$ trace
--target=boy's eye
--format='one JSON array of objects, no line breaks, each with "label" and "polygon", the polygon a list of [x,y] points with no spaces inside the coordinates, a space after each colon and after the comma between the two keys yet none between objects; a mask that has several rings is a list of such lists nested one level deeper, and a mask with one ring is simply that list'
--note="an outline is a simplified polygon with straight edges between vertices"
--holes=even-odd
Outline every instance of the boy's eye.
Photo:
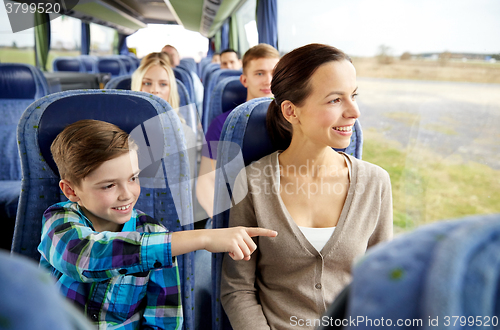
[{"label": "boy's eye", "polygon": [[139,181],[139,177],[137,176],[135,176],[131,178],[130,181],[133,182],[138,182]]},{"label": "boy's eye", "polygon": [[356,99],[358,95],[356,92],[355,94],[354,94],[351,96],[352,100],[356,100]]},{"label": "boy's eye", "polygon": [[114,184],[110,184],[106,186],[101,189],[106,190],[113,188],[114,186]]}]

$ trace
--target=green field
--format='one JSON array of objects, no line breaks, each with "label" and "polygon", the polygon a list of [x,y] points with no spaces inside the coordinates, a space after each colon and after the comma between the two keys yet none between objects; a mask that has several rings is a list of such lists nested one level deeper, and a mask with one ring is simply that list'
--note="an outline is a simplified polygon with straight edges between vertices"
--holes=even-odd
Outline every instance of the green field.
[{"label": "green field", "polygon": [[472,162],[464,163],[450,159],[444,159],[427,150],[405,150],[396,142],[390,141],[374,130],[365,130],[364,135],[363,160],[376,164],[387,170],[391,178],[393,193],[393,202],[395,233],[411,230],[418,226],[446,219],[452,219],[474,214],[481,214],[500,213],[500,172],[482,164]]},{"label": "green field", "polygon": [[[0,48],[0,63],[25,63],[35,65],[35,57],[33,49],[20,49],[4,48]],[[49,57],[47,63],[47,70],[52,72],[52,63],[55,58],[61,56],[76,56],[81,53],[78,51],[49,51]]]}]

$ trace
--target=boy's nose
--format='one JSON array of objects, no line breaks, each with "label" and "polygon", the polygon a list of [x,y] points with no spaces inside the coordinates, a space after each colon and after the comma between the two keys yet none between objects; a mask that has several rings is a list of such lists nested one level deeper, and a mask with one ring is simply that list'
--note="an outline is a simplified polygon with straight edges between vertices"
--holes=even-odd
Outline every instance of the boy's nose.
[{"label": "boy's nose", "polygon": [[125,186],[120,189],[120,193],[118,199],[121,200],[127,200],[132,198],[133,196],[132,192]]}]

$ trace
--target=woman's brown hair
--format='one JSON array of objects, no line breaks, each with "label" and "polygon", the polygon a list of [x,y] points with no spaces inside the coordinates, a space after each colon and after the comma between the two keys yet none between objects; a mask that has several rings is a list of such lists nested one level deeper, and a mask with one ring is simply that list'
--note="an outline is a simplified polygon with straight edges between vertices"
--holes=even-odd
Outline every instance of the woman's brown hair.
[{"label": "woman's brown hair", "polygon": [[290,101],[297,106],[301,106],[311,92],[310,79],[314,72],[322,65],[329,62],[346,60],[352,62],[349,56],[337,48],[328,45],[320,44],[308,44],[292,51],[283,56],[275,68],[271,84],[271,89],[275,99],[270,103],[267,114],[266,121],[266,125],[274,146],[278,149],[285,150],[289,146],[292,136],[292,126],[283,116],[281,109],[281,103],[286,100]]}]

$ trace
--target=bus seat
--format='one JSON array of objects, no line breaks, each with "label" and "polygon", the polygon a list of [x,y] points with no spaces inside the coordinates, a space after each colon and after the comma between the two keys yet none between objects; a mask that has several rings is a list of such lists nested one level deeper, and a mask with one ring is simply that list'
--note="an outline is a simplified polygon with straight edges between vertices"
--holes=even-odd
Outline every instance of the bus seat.
[{"label": "bus seat", "polygon": [[[64,199],[58,186],[59,179],[57,169],[50,153],[50,146],[53,140],[68,124],[83,119],[97,119],[113,123],[130,133],[138,145],[149,150],[150,159],[140,159],[141,176],[141,194],[136,205],[137,209],[144,211],[162,223],[171,231],[189,230],[193,229],[193,221],[189,161],[183,155],[186,142],[182,132],[180,120],[167,102],[158,97],[141,92],[113,90],[77,90],[53,94],[39,100],[30,105],[22,116],[18,126],[18,136],[23,176],[22,188],[16,221],[12,251],[25,255],[38,261],[40,257],[37,249],[40,239],[42,214],[47,207]],[[178,258],[182,290],[182,300],[185,319],[184,329],[193,328],[193,315],[194,299],[192,292],[194,285],[194,253],[190,253]],[[148,137],[141,134],[147,131]]]},{"label": "bus seat", "polygon": [[137,69],[136,62],[130,56],[126,55],[114,55],[124,63],[126,70],[128,74],[133,74],[133,72]]},{"label": "bus seat", "polygon": [[[207,108],[210,113],[211,101],[213,95],[213,92],[218,83],[223,79],[227,77],[238,76],[238,77],[242,74],[242,70],[219,69],[221,70],[214,70],[211,74],[207,75],[207,80],[204,84],[203,112],[207,112]],[[208,124],[212,123],[210,120]],[[246,101],[246,94],[245,99]]]},{"label": "bus seat", "polygon": [[220,69],[220,64],[218,63],[208,63],[203,69],[201,80],[205,88],[205,84],[207,80],[207,75],[212,72]]},{"label": "bus seat", "polygon": [[84,315],[54,289],[53,281],[49,272],[39,267],[38,262],[22,256],[0,251],[0,289],[2,296],[0,303],[0,309],[1,329],[20,330],[30,329],[47,330],[91,330],[96,328],[84,317]]},{"label": "bus seat", "polygon": [[188,70],[197,74],[196,62],[195,61],[193,58],[183,58],[179,60],[181,61],[180,62],[179,66],[180,66]]},{"label": "bus seat", "polygon": [[206,65],[210,64],[212,59],[211,57],[204,57],[206,58],[202,58],[197,64],[198,71],[198,75],[200,78],[200,80],[203,76],[203,71]]},{"label": "bus seat", "polygon": [[87,72],[85,65],[81,59],[82,58],[76,57],[58,57],[53,60],[53,64],[52,64],[54,73],[55,72],[61,71],[82,72]]},{"label": "bus seat", "polygon": [[105,57],[99,57],[96,64],[97,72],[102,73],[110,73],[114,77],[125,75],[129,74],[125,65],[122,60],[117,57],[111,56],[107,56]]},{"label": "bus seat", "polygon": [[[477,324],[476,316],[487,316],[491,318],[500,314],[500,292],[497,287],[500,280],[500,213],[492,215],[477,215],[449,221],[442,221],[423,226],[409,233],[400,235],[389,242],[380,244],[368,250],[366,255],[353,267],[353,279],[349,286],[348,301],[345,318],[350,319],[364,318],[362,324],[357,326],[363,329],[372,328],[365,325],[369,318],[373,324],[383,319],[395,326],[398,319],[414,321],[422,320],[420,324],[405,324],[415,329],[422,327],[429,329],[438,326],[445,328],[465,329],[471,316],[474,320],[473,324]],[[451,325],[457,321],[456,327]],[[330,308],[329,313],[334,309]]]},{"label": "bus seat", "polygon": [[97,62],[97,58],[96,56],[86,55],[80,55],[79,58],[82,61],[85,68],[85,71],[83,72],[92,73],[96,73],[97,71],[96,66]]},{"label": "bus seat", "polygon": [[0,66],[0,115],[2,119],[0,126],[0,142],[2,146],[0,153],[0,220],[2,224],[2,233],[0,236],[0,248],[10,250],[16,215],[19,196],[21,189],[21,180],[22,174],[20,161],[18,152],[16,131],[18,122],[26,108],[34,101],[48,94],[48,84],[40,70],[33,66],[27,64],[9,63],[2,63]]},{"label": "bus seat", "polygon": [[179,67],[175,67],[174,69],[173,67],[174,75],[175,77],[183,83],[186,88],[189,95],[190,102],[194,102],[194,84],[192,80],[192,78],[189,72],[185,68]]},{"label": "bus seat", "polygon": [[107,82],[104,88],[107,89],[131,90],[131,75],[125,75],[123,76],[115,77],[111,79],[111,80]]},{"label": "bus seat", "polygon": [[[231,111],[239,105],[245,102],[247,97],[247,89],[242,84],[239,79],[239,76],[231,76],[224,78],[217,84],[212,93],[210,104],[206,111],[203,112],[202,122],[205,133],[212,121],[219,115],[227,111]],[[235,70],[220,70],[223,71],[237,71]]]},{"label": "bus seat", "polygon": [[[230,195],[236,178],[240,171],[251,163],[275,151],[266,127],[266,115],[271,98],[258,98],[246,102],[240,105],[230,113],[224,124],[220,140],[227,143],[219,143],[217,158],[217,165],[215,181],[213,228],[224,228],[228,226],[230,208],[233,202],[238,204],[239,200],[232,200],[236,197]],[[217,253],[212,261],[212,311],[213,329],[230,329],[230,325],[219,301],[220,293],[220,284],[222,260],[223,254]],[[356,121],[353,137],[349,146],[345,149],[340,150],[353,155],[357,158],[361,158],[362,135],[358,121]]]}]

